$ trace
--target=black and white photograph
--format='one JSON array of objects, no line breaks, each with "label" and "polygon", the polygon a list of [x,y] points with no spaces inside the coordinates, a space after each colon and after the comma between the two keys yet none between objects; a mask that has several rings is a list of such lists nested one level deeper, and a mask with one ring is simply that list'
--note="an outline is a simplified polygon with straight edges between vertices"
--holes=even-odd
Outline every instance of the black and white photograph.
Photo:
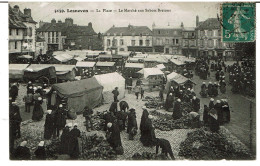
[{"label": "black and white photograph", "polygon": [[256,39],[256,2],[250,2],[155,2],[45,2],[28,2],[8,2],[8,55],[9,77],[9,160],[32,160],[36,161],[49,160],[78,160],[87,161],[106,160],[126,161],[169,160],[213,161],[222,160],[256,160]]}]

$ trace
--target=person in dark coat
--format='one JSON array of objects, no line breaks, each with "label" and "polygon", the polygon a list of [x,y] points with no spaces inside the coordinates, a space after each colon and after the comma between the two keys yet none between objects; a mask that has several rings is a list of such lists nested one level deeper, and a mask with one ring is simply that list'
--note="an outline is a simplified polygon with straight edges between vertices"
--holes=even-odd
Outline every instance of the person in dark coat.
[{"label": "person in dark coat", "polygon": [[204,105],[203,119],[204,124],[207,125],[208,125],[208,117],[209,119],[208,115],[209,117],[209,112],[210,110],[208,106],[206,105]]},{"label": "person in dark coat", "polygon": [[195,112],[199,112],[200,106],[200,99],[195,96],[194,96],[192,100],[192,107]]},{"label": "person in dark coat", "polygon": [[141,99],[145,98],[144,97],[144,89],[141,87],[140,89]]},{"label": "person in dark coat", "polygon": [[54,122],[55,126],[55,130],[57,130],[53,132],[56,132],[58,138],[60,135],[60,130],[61,130],[65,127],[66,123],[66,119],[65,114],[66,116],[64,109],[63,110],[63,106],[64,105],[60,104],[58,109],[56,110],[55,115],[56,119],[55,117],[55,124]]},{"label": "person in dark coat", "polygon": [[181,100],[179,99],[177,99],[176,103],[175,103],[172,116],[174,120],[180,119],[182,116],[181,107],[180,109],[181,105]]},{"label": "person in dark coat", "polygon": [[73,159],[78,159],[79,155],[80,155],[79,146],[78,138],[80,137],[80,131],[81,130],[77,129],[77,125],[79,124],[75,123],[74,126],[74,127],[69,133],[69,147],[68,145],[69,154],[72,160]]},{"label": "person in dark coat", "polygon": [[212,93],[213,90],[213,86],[211,82],[209,82],[208,87],[208,95],[211,97],[213,95],[213,91]]},{"label": "person in dark coat", "polygon": [[70,130],[71,126],[72,128],[72,123],[67,123],[69,124],[66,124],[64,129],[63,130],[61,137],[60,152],[62,154],[69,154],[69,148],[68,150],[69,146],[69,142],[70,134],[69,136]]},{"label": "person in dark coat", "polygon": [[169,156],[167,155],[169,154],[172,160],[175,160],[175,158],[173,154],[171,146],[169,141],[165,139],[160,138],[156,138],[156,154],[158,154],[158,152],[159,148],[163,149],[161,151],[162,154],[165,154],[165,156]]},{"label": "person in dark coat", "polygon": [[164,90],[161,88],[159,92],[159,97],[162,102],[164,101],[164,97],[163,94]]},{"label": "person in dark coat", "polygon": [[37,149],[34,153],[36,157],[37,160],[46,160],[46,153],[44,143],[44,141],[40,141],[40,142]]},{"label": "person in dark coat", "polygon": [[117,86],[112,92],[114,97],[114,102],[117,102],[118,100],[119,93],[118,88]]},{"label": "person in dark coat", "polygon": [[143,138],[143,142],[142,142],[144,146],[155,146],[156,144],[156,138],[153,125],[152,124],[152,116],[150,115],[148,115],[148,117],[145,122],[145,126],[143,132],[144,137]]},{"label": "person in dark coat", "polygon": [[118,110],[117,103],[118,102],[112,102],[111,106],[110,104],[109,112],[113,112],[114,114],[115,115]]},{"label": "person in dark coat", "polygon": [[223,81],[221,81],[220,85],[220,89],[221,93],[225,94],[226,90],[226,84],[224,79]]},{"label": "person in dark coat", "polygon": [[120,133],[120,131],[117,124],[113,123],[109,122],[111,123],[108,123],[107,125],[109,136],[107,139],[108,142],[113,149],[116,150],[117,147],[122,146],[121,138]]},{"label": "person in dark coat", "polygon": [[229,123],[230,121],[230,110],[229,105],[226,99],[223,99],[222,107],[223,115],[223,122],[225,123]]},{"label": "person in dark coat", "polygon": [[214,109],[217,111],[217,115],[218,119],[217,118],[219,125],[222,125],[223,123],[223,116],[222,105],[220,100],[217,100],[217,104],[216,102]]},{"label": "person in dark coat", "polygon": [[209,104],[209,110],[210,110],[215,107],[214,100],[215,99],[211,98]]},{"label": "person in dark coat", "polygon": [[217,95],[218,97],[218,84],[215,82],[212,88],[212,95],[216,97]]},{"label": "person in dark coat", "polygon": [[104,116],[105,123],[104,126],[104,131],[107,131],[107,124],[109,123],[113,123],[116,119],[116,117],[114,113],[109,111],[110,112],[105,111]]},{"label": "person in dark coat", "polygon": [[136,115],[135,108],[134,110],[133,108],[129,110],[128,118],[127,133],[129,133],[129,140],[133,140],[134,135],[135,135],[138,128],[137,126]]},{"label": "person in dark coat", "polygon": [[18,95],[18,91],[19,91],[17,84],[13,84],[10,89],[9,94],[11,97],[12,98],[12,102],[14,102],[16,99]]},{"label": "person in dark coat", "polygon": [[26,148],[27,142],[28,141],[25,141],[21,142],[20,146],[18,146],[14,153],[14,159],[17,160],[30,160],[31,157],[29,148],[27,146]]},{"label": "person in dark coat", "polygon": [[120,131],[121,131],[125,130],[126,124],[125,125],[127,117],[127,113],[122,111],[123,110],[118,110],[120,111],[116,112],[116,115],[115,115],[117,119]]},{"label": "person in dark coat", "polygon": [[83,117],[85,117],[86,125],[86,129],[89,133],[91,127],[91,130],[93,130],[93,126],[92,119],[93,110],[87,106],[86,105],[86,109],[85,107],[83,114]]},{"label": "person in dark coat", "polygon": [[220,128],[219,125],[218,119],[217,112],[213,107],[209,112],[208,121],[210,130],[212,131],[210,132],[218,132]]},{"label": "person in dark coat", "polygon": [[42,97],[38,97],[37,101],[35,101],[34,107],[33,111],[32,120],[36,121],[40,121],[43,117],[44,112],[42,107],[41,105],[43,101],[42,102]]},{"label": "person in dark coat", "polygon": [[54,125],[54,119],[52,113],[51,115],[52,111],[53,110],[47,110],[48,115],[47,113],[44,126],[44,139],[51,139],[53,133]]},{"label": "person in dark coat", "polygon": [[149,114],[146,108],[144,107],[143,106],[143,111],[140,124],[140,129],[141,133],[140,142],[141,140],[142,144],[145,139],[145,133],[144,133],[146,125],[145,127],[145,123],[148,118]]},{"label": "person in dark coat", "polygon": [[127,102],[125,101],[120,101],[119,106],[121,111],[127,112],[127,111],[129,108],[129,106]]},{"label": "person in dark coat", "polygon": [[201,86],[201,90],[200,95],[203,97],[207,97],[207,87],[205,82],[203,82],[203,84]]},{"label": "person in dark coat", "polygon": [[16,103],[17,102],[12,102],[11,106],[9,111],[10,111],[9,115],[10,121],[10,131],[9,131],[12,136],[13,139],[16,139],[21,137],[20,126],[20,125],[22,121],[21,115],[20,114],[20,110]]},{"label": "person in dark coat", "polygon": [[173,97],[172,93],[168,93],[170,94],[166,97],[165,107],[166,111],[167,111],[172,108],[173,108],[174,96]]}]

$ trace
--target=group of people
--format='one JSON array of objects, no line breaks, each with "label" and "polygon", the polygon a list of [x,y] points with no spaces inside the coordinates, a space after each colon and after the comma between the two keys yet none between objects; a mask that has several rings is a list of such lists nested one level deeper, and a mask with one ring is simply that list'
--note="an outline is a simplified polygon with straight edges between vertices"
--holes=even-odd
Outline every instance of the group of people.
[{"label": "group of people", "polygon": [[204,105],[203,119],[205,125],[209,126],[211,131],[214,132],[218,132],[219,130],[219,126],[230,122],[230,110],[229,105],[227,99],[225,99],[217,100],[215,104],[213,98],[211,98],[208,106],[206,105]]},{"label": "group of people", "polygon": [[221,93],[225,93],[226,91],[226,85],[224,80],[222,81],[218,84],[217,82],[211,83],[213,82],[209,82],[207,86],[205,82],[202,83],[201,88],[200,95],[205,98],[205,97],[209,96],[210,97],[217,97],[219,94],[219,88],[221,92]]},{"label": "group of people", "polygon": [[201,79],[206,80],[210,75],[209,69],[209,65],[208,65],[207,61],[206,61],[202,58],[198,58],[197,60],[196,58],[195,67],[195,74],[199,76],[200,78]]}]

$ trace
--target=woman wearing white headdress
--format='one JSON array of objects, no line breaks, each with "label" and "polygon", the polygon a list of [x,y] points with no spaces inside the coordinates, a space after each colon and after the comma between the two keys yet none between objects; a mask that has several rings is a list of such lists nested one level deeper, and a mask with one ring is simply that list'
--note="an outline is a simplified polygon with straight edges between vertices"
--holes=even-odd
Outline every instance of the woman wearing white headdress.
[{"label": "woman wearing white headdress", "polygon": [[14,153],[14,159],[19,160],[30,160],[31,157],[29,148],[27,146],[26,148],[27,142],[28,141],[22,141],[20,144],[20,146],[18,146]]}]

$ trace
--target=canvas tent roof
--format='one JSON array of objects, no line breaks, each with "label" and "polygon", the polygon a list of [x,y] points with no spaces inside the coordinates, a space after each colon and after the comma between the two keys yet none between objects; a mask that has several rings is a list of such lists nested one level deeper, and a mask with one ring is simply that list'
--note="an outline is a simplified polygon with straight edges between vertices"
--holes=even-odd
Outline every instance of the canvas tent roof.
[{"label": "canvas tent roof", "polygon": [[72,59],[73,59],[74,56],[67,54],[60,54],[53,57],[55,58],[55,59],[61,62],[66,62]]},{"label": "canvas tent roof", "polygon": [[184,62],[177,59],[171,59],[170,61],[175,64],[179,66],[184,65],[186,64]]},{"label": "canvas tent roof", "polygon": [[100,53],[99,58],[112,58],[112,55],[110,54],[101,54]]},{"label": "canvas tent roof", "polygon": [[29,55],[20,55],[22,56],[18,56],[18,58],[23,59],[23,58],[26,59],[33,59],[33,57]]},{"label": "canvas tent roof", "polygon": [[140,63],[125,63],[125,67],[128,68],[144,68],[144,64]]},{"label": "canvas tent roof", "polygon": [[159,64],[155,66],[161,70],[166,68],[165,67],[163,64]]},{"label": "canvas tent roof", "polygon": [[110,67],[115,65],[115,62],[100,62],[100,61],[96,63],[96,66],[101,67]]},{"label": "canvas tent roof", "polygon": [[96,62],[87,61],[83,61],[81,62],[77,62],[76,67],[94,67],[96,63]]},{"label": "canvas tent roof", "polygon": [[160,69],[156,68],[144,68],[141,70],[137,72],[140,73],[144,75],[144,78],[146,78],[151,75],[164,75],[164,74]]},{"label": "canvas tent roof", "polygon": [[28,64],[9,64],[9,78],[13,79],[17,78],[15,79],[19,79],[23,78],[24,72],[24,70],[30,65]]},{"label": "canvas tent roof", "polygon": [[44,69],[48,68],[52,66],[54,66],[54,65],[40,64],[32,64],[24,70],[32,72],[37,72]]},{"label": "canvas tent roof", "polygon": [[183,76],[182,75],[175,72],[170,73],[172,74],[167,75],[167,80],[170,81],[174,81],[179,84],[181,85],[187,83],[185,82],[189,81],[195,84],[195,83],[190,80],[187,78]]},{"label": "canvas tent roof", "polygon": [[102,88],[102,87],[96,79],[97,78],[91,77],[93,78],[85,79],[77,81],[68,82],[56,84],[53,85],[52,88],[57,91],[58,94],[62,97],[75,97],[80,96],[87,92],[97,89]]}]

